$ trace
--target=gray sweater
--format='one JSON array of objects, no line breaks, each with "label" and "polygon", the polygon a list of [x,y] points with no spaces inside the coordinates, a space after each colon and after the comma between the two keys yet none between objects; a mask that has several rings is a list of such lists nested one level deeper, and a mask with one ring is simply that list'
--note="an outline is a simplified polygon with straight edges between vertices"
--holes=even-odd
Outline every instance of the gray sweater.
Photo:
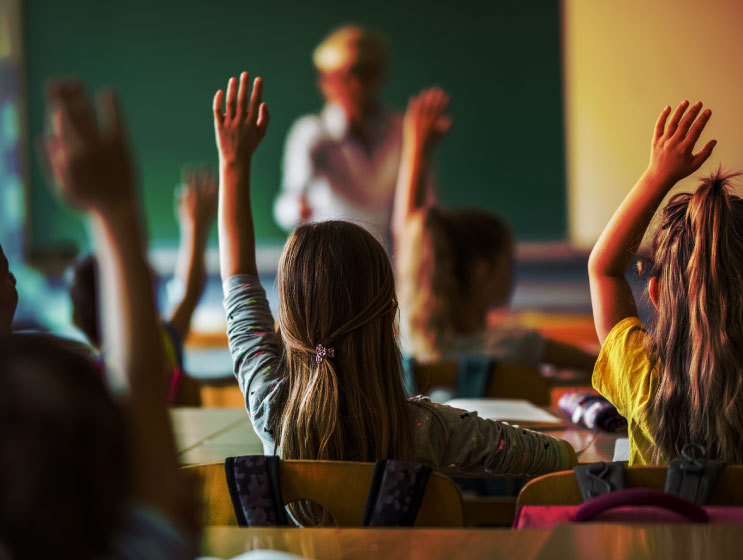
[{"label": "gray sweater", "polygon": [[[546,435],[493,420],[480,418],[476,412],[469,412],[433,402],[424,396],[408,399],[409,414],[413,429],[416,454],[414,460],[450,476],[537,475],[570,468],[567,444]],[[245,397],[247,410],[256,431],[263,443],[265,454],[279,454],[278,446],[270,427],[278,425],[277,418],[283,410],[281,385],[287,381],[280,367],[281,341],[274,328],[274,322],[262,287],[257,277],[250,275],[236,275],[226,280],[223,285],[229,345],[239,386]]]}]

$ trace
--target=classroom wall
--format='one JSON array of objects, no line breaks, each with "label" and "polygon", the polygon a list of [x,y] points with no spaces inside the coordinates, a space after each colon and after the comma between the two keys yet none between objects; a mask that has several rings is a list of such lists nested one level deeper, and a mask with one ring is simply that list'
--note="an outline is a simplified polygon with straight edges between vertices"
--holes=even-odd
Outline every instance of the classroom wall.
[{"label": "classroom wall", "polygon": [[[700,141],[700,145],[713,138],[718,140],[715,152],[698,173],[707,174],[721,164],[726,168],[743,169],[743,3],[739,0],[718,0],[703,2],[692,0],[625,0],[621,1],[563,0],[563,36],[567,182],[570,239],[578,246],[589,247],[594,243],[613,212],[647,165],[652,131],[658,115],[665,105],[677,106],[686,97],[691,103],[700,100],[714,112]],[[688,178],[679,187],[688,189],[696,183]]]},{"label": "classroom wall", "polygon": [[[270,130],[253,163],[255,222],[259,245],[281,244],[286,236],[273,222],[272,204],[280,183],[280,166],[285,134],[295,118],[322,108],[311,63],[311,51],[327,32],[341,23],[356,22],[377,28],[388,36],[393,57],[384,99],[390,108],[403,110],[409,95],[435,83],[451,92],[454,127],[437,151],[440,192],[444,204],[476,206],[500,212],[511,222],[519,239],[564,239],[567,231],[564,174],[559,4],[554,0],[385,0],[350,2],[343,0],[261,2],[233,0],[206,3],[201,0],[65,0],[28,0],[25,4],[30,136],[35,139],[43,128],[43,83],[51,75],[79,75],[90,88],[110,84],[120,92],[140,170],[150,232],[155,245],[174,246],[178,235],[174,217],[172,191],[179,178],[179,167],[186,161],[216,164],[211,107],[214,92],[243,69],[262,74],[272,117]],[[30,200],[32,244],[35,252],[50,252],[86,243],[86,233],[79,217],[54,203],[35,158],[31,170]]]}]

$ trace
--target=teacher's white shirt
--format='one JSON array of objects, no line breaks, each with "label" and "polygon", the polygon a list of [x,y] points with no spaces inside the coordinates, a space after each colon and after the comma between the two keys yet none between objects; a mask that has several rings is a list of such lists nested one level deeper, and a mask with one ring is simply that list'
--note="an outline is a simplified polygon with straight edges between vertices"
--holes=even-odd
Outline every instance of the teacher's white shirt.
[{"label": "teacher's white shirt", "polygon": [[402,140],[402,115],[383,111],[371,118],[368,131],[371,146],[368,150],[359,140],[351,135],[345,114],[340,107],[327,104],[320,114],[304,116],[297,120],[288,133],[285,145],[282,188],[275,202],[274,211],[276,222],[286,230],[292,230],[300,221],[300,197],[304,195],[312,212],[311,222],[335,219],[351,221],[364,227],[386,246],[388,245],[391,214],[400,159]]}]

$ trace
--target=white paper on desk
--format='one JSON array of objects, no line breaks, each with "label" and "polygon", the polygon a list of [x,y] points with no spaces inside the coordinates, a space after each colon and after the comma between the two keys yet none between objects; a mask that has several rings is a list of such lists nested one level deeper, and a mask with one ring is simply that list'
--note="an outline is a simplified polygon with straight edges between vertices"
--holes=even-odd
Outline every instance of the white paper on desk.
[{"label": "white paper on desk", "polygon": [[613,461],[629,461],[630,457],[630,453],[629,438],[618,438],[615,442]]},{"label": "white paper on desk", "polygon": [[558,418],[539,407],[526,400],[518,399],[477,399],[461,398],[447,401],[446,405],[470,411],[476,411],[480,417],[505,421],[512,423],[526,422],[546,424],[557,424],[564,423],[563,419]]}]

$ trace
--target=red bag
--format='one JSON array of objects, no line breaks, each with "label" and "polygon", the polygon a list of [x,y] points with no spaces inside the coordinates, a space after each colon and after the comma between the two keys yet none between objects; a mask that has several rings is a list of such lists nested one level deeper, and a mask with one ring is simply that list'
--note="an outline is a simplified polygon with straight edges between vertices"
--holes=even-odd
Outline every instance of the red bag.
[{"label": "red bag", "polygon": [[701,523],[724,524],[743,524],[743,507],[715,506],[706,506],[702,507],[674,495],[650,489],[625,489],[601,495],[578,506],[522,506],[517,512],[512,527],[516,529],[550,529],[561,523],[602,522],[647,524],[660,523]]}]

